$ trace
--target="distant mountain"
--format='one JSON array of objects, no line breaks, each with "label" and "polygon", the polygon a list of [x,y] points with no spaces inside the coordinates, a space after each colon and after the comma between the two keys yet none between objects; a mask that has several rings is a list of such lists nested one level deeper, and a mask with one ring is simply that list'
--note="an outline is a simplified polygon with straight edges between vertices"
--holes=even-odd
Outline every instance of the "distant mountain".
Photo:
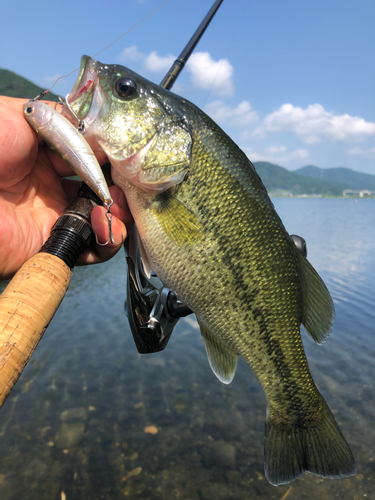
[{"label": "distant mountain", "polygon": [[334,184],[340,184],[346,189],[355,189],[362,190],[367,189],[375,192],[375,175],[373,175],[362,173],[346,168],[341,167],[324,169],[311,165],[309,165],[295,171],[294,173],[314,179],[320,180]]},{"label": "distant mountain", "polygon": [[[35,84],[11,71],[4,69],[0,69],[0,95],[12,97],[27,98],[33,98],[46,89],[35,85]],[[58,102],[58,96],[50,92],[45,99]]]},{"label": "distant mountain", "polygon": [[[272,164],[268,162],[256,162],[254,165],[269,193],[276,195],[303,195],[342,196],[344,189],[367,189],[375,192],[375,176],[358,172],[345,168],[338,168],[322,169],[315,166],[309,165],[292,172],[278,165]],[[0,68],[0,95],[24,98],[32,98],[36,96],[45,89],[36,85],[25,78],[11,71]],[[52,93],[48,93],[47,100],[58,101],[58,96]]]},{"label": "distant mountain", "polygon": [[336,196],[341,196],[344,188],[342,186],[320,180],[314,179],[290,171],[280,166],[266,162],[255,162],[254,165],[268,192],[275,195],[300,195],[304,194],[311,195]]}]

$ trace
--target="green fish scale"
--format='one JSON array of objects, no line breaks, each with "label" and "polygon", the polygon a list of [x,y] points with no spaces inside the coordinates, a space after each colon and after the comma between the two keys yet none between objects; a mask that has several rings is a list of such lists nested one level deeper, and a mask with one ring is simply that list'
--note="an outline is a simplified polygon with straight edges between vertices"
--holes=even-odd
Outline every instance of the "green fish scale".
[{"label": "green fish scale", "polygon": [[[322,399],[311,377],[303,349],[299,327],[302,311],[301,290],[296,247],[287,234],[253,166],[232,141],[206,117],[205,123],[192,123],[192,129],[200,132],[193,136],[192,165],[187,180],[178,186],[174,196],[197,217],[203,228],[202,239],[193,245],[186,239],[186,245],[177,245],[169,235],[163,231],[162,219],[174,215],[158,210],[148,209],[135,220],[155,271],[165,284],[173,290],[195,312],[200,323],[233,351],[242,355],[255,373],[265,391],[272,417],[280,424],[303,426],[303,422],[320,419]],[[151,200],[151,205],[159,204],[158,197]]]}]

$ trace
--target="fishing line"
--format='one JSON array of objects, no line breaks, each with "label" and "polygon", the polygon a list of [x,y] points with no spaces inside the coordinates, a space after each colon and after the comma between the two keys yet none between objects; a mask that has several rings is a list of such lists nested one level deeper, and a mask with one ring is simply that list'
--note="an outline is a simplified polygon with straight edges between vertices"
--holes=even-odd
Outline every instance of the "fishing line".
[{"label": "fishing line", "polygon": [[[169,0],[165,0],[160,6],[155,9],[145,17],[126,31],[124,33],[111,43],[97,53],[91,57],[95,57],[110,47],[118,41],[124,36],[140,24],[157,11],[162,8],[165,4],[169,2]],[[68,77],[81,68],[76,68],[76,69],[72,71],[68,74],[57,78],[53,85],[46,92],[46,94],[49,93],[56,84],[60,79]]]},{"label": "fishing line", "polygon": [[209,96],[211,92],[216,80],[221,68],[222,64],[225,59],[221,59],[220,62],[218,69],[210,87],[207,93],[202,106],[202,108],[203,110],[205,106]]},{"label": "fishing line", "polygon": [[215,83],[221,68],[222,64],[225,59],[225,57],[228,53],[231,45],[232,44],[235,37],[238,33],[239,29],[239,25],[237,25],[233,30],[232,36],[231,37],[228,41],[226,49],[225,48],[224,58],[220,60],[220,64],[217,71],[215,76],[209,89],[203,102],[202,108],[203,110],[207,102],[209,96]]},{"label": "fishing line", "polygon": [[95,57],[114,44],[133,29],[144,21],[158,10],[164,6],[165,4],[169,2],[169,0],[166,0],[166,1],[149,14],[147,16],[137,23],[131,28],[124,33],[114,41],[110,44],[94,55],[93,57]]}]

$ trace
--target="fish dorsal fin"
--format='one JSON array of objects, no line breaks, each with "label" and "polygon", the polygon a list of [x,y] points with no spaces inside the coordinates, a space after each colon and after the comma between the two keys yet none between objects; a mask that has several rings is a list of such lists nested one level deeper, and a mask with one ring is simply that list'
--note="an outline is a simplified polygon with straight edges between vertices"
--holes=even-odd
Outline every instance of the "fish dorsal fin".
[{"label": "fish dorsal fin", "polygon": [[151,277],[152,270],[151,265],[142,241],[140,237],[138,232],[137,231],[138,246],[140,251],[143,268],[147,278]]},{"label": "fish dorsal fin", "polygon": [[166,191],[159,196],[159,200],[152,209],[155,217],[162,227],[164,232],[176,243],[183,246],[189,246],[195,244],[203,239],[204,234],[202,225],[193,212],[174,196]]},{"label": "fish dorsal fin", "polygon": [[221,382],[225,384],[230,384],[234,377],[237,365],[238,355],[231,350],[206,329],[200,325],[201,332],[206,349],[209,363],[214,373]]},{"label": "fish dorsal fin", "polygon": [[302,293],[303,305],[302,318],[301,322],[304,326],[309,334],[316,343],[320,344],[324,342],[328,336],[332,328],[335,314],[334,306],[330,294],[323,281],[313,267],[302,254],[298,250],[297,254],[299,259],[302,279]]}]

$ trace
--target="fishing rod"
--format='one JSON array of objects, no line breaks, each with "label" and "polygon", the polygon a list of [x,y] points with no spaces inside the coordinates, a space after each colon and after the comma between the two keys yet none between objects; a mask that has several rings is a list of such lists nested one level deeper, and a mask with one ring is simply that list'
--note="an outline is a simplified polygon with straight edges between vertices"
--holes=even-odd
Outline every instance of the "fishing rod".
[{"label": "fishing rod", "polygon": [[170,90],[174,84],[177,78],[181,72],[190,56],[194,50],[221,4],[224,0],[216,0],[207,14],[189,41],[179,56],[174,62],[160,84],[160,86],[168,90]]},{"label": "fishing rod", "polygon": [[82,183],[79,192],[53,226],[49,237],[39,252],[22,265],[0,296],[0,409],[21,374],[63,299],[70,283],[73,268],[81,254],[89,248],[94,239],[94,235],[90,220],[91,213],[94,207],[102,203],[100,199],[86,184]]},{"label": "fishing rod", "polygon": [[[50,237],[40,251],[25,263],[14,276],[0,297],[0,409],[16,383],[63,299],[70,283],[72,271],[80,255],[90,246],[93,236],[90,220],[91,211],[98,202],[92,197],[91,190],[84,188],[79,195],[59,218],[52,229]],[[170,90],[172,86],[223,0],[217,0],[185,48],[166,75],[167,81],[161,84]],[[169,300],[171,311],[177,315],[186,311],[179,301],[171,296]],[[141,263],[136,260],[138,268]],[[168,324],[170,316],[166,316]]]}]

